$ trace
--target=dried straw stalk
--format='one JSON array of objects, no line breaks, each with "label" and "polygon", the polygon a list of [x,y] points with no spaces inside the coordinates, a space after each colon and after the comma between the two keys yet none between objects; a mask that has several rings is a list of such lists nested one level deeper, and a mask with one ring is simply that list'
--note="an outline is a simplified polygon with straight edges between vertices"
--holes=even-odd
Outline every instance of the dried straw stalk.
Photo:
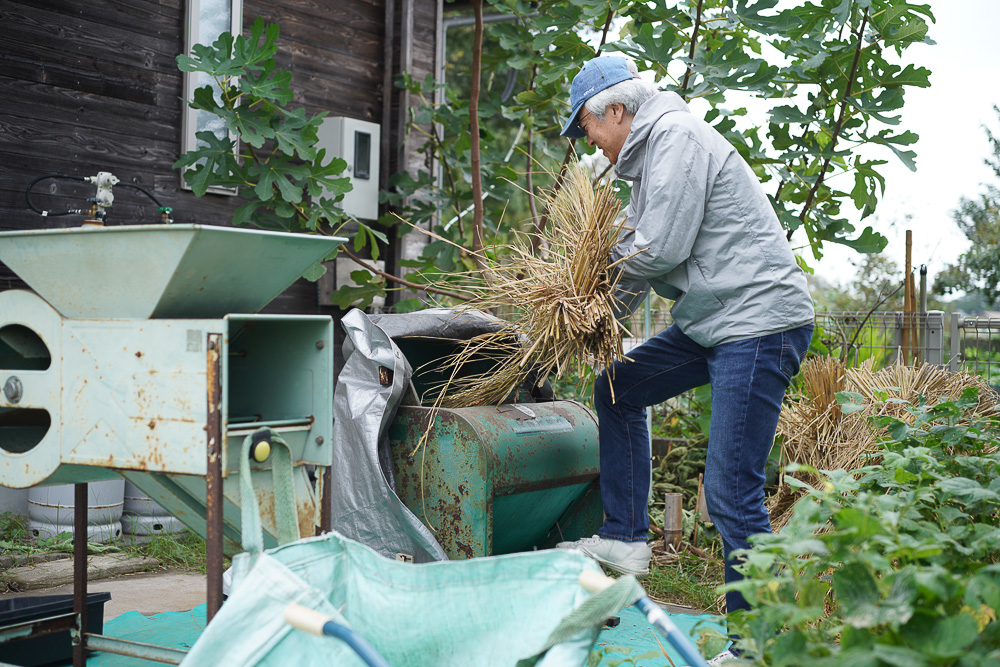
[{"label": "dried straw stalk", "polygon": [[[478,295],[464,307],[512,314],[510,321],[498,331],[477,337],[465,343],[459,352],[444,363],[451,372],[448,380],[434,388],[436,406],[453,407],[499,404],[531,374],[541,382],[548,376],[560,376],[591,363],[606,367],[624,357],[622,346],[623,325],[617,320],[615,293],[619,272],[609,265],[610,250],[617,242],[625,221],[616,222],[621,206],[611,185],[593,185],[589,171],[576,163],[569,168],[561,188],[544,196],[551,218],[540,244],[546,250],[544,259],[533,255],[530,238],[506,248],[505,262],[489,262],[490,285],[474,288]],[[457,370],[471,359],[492,359],[490,371],[470,376],[459,376]]]},{"label": "dried straw stalk", "polygon": [[[913,417],[906,410],[909,403],[918,403],[922,396],[930,404],[959,397],[967,387],[979,388],[979,403],[973,412],[979,416],[995,413],[995,401],[990,388],[982,378],[962,372],[954,373],[940,366],[925,364],[915,367],[896,364],[874,372],[870,363],[847,370],[841,360],[827,357],[816,357],[802,363],[802,392],[784,401],[777,431],[783,436],[782,463],[795,462],[821,470],[854,470],[871,463],[879,442],[887,436],[886,431],[873,427],[870,418],[877,415],[889,415],[912,423]],[[784,527],[800,494],[783,483],[767,502],[774,530]],[[844,415],[834,396],[839,390],[860,393],[867,403],[864,410]],[[810,484],[820,481],[808,473],[796,473],[795,477]],[[885,396],[905,402],[885,402]]]}]

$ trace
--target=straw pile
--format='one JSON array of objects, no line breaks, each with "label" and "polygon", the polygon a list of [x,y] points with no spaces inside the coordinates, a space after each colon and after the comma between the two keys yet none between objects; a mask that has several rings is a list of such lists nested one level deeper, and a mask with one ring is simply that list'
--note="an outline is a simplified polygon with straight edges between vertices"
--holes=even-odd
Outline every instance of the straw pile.
[{"label": "straw pile", "polygon": [[[589,364],[604,366],[624,357],[621,338],[625,327],[615,318],[615,291],[619,275],[609,263],[610,250],[617,243],[624,221],[616,222],[621,206],[611,185],[594,185],[587,169],[576,163],[569,168],[561,189],[545,194],[550,218],[539,247],[546,248],[543,258],[535,257],[529,239],[507,248],[505,262],[490,261],[490,285],[478,288],[478,296],[465,307],[510,314],[510,319],[501,330],[466,341],[460,352],[444,362],[451,372],[449,380],[434,389],[439,394],[435,404],[450,408],[502,403],[529,375],[541,384],[548,376],[560,376]],[[456,377],[459,367],[473,359],[490,361],[490,370],[472,376]]]},{"label": "straw pile", "polygon": [[[847,370],[841,360],[827,357],[816,357],[803,362],[801,393],[786,400],[779,419],[778,432],[783,436],[782,463],[794,462],[811,466],[820,470],[854,470],[872,462],[871,457],[887,433],[871,425],[870,416],[887,415],[912,422],[913,418],[906,410],[909,403],[918,403],[922,396],[930,405],[958,397],[967,387],[979,388],[979,403],[973,413],[986,416],[995,412],[995,397],[983,378],[965,373],[953,373],[940,366],[925,364],[915,367],[896,364],[874,372],[870,363]],[[785,525],[800,494],[781,483],[779,491],[767,501],[774,530]],[[866,406],[863,410],[844,415],[834,396],[840,391],[854,392],[863,396]],[[814,485],[819,480],[807,473],[795,473],[798,479]],[[905,402],[885,402],[885,397]]]}]

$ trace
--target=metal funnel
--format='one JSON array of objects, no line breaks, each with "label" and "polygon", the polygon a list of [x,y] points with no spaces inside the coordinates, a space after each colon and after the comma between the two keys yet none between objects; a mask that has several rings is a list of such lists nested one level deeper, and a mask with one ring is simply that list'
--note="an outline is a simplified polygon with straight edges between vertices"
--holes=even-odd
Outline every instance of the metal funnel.
[{"label": "metal funnel", "polygon": [[105,227],[82,227],[0,233],[0,259],[64,317],[78,319],[213,318],[232,313],[255,313],[303,274],[313,263],[329,256],[346,238],[185,224]]}]

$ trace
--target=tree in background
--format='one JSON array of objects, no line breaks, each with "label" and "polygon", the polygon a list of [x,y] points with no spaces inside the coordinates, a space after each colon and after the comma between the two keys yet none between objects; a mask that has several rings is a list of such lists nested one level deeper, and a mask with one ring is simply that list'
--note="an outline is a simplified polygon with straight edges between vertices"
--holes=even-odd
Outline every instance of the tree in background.
[{"label": "tree in background", "polygon": [[[953,218],[961,231],[971,243],[970,248],[959,257],[957,264],[950,265],[936,278],[934,290],[942,294],[952,294],[958,292],[980,293],[988,303],[997,304],[1000,300],[1000,189],[994,184],[985,184],[986,191],[975,198],[962,198]],[[992,156],[984,160],[1000,181],[1000,138],[984,127],[992,149]],[[994,110],[1000,119],[1000,107],[994,106]]]},{"label": "tree in background", "polygon": [[[893,154],[913,170],[917,135],[899,125],[906,88],[929,86],[928,69],[901,62],[904,50],[915,43],[927,42],[930,7],[891,0],[825,0],[813,3],[780,3],[775,0],[684,0],[669,3],[634,0],[493,0],[491,10],[517,19],[486,24],[482,50],[482,81],[479,132],[485,213],[480,224],[461,214],[474,204],[469,107],[474,49],[454,31],[449,36],[449,78],[445,83],[401,77],[412,98],[426,102],[411,108],[412,130],[427,133],[428,164],[440,165],[440,173],[397,174],[389,199],[420,203],[400,213],[411,223],[431,226],[442,239],[430,242],[411,280],[438,280],[439,274],[473,267],[468,255],[478,232],[497,251],[516,233],[543,230],[548,221],[536,198],[539,188],[559,187],[561,172],[574,154],[592,152],[586,145],[557,136],[567,114],[568,84],[583,62],[597,55],[621,54],[633,58],[643,72],[665,90],[675,90],[738,149],[762,181],[789,236],[800,228],[816,262],[822,257],[824,243],[843,243],[863,252],[880,252],[887,240],[870,226],[858,232],[850,220],[872,215],[885,190],[878,150]],[[748,111],[748,102],[763,115],[756,117]],[[621,195],[627,197],[628,183],[621,183]]]},{"label": "tree in background", "polygon": [[[613,52],[628,56],[663,89],[676,92],[735,146],[765,186],[789,239],[800,228],[815,261],[822,258],[824,243],[844,244],[866,253],[882,251],[887,240],[870,226],[858,233],[850,220],[871,216],[886,188],[878,152],[891,152],[913,170],[917,135],[899,126],[906,88],[929,86],[929,70],[902,61],[906,48],[926,41],[931,8],[896,0],[822,0],[779,4],[778,0],[492,0],[490,11],[504,20],[484,21],[482,0],[471,0],[476,28],[449,57],[453,74],[446,82],[418,81],[404,73],[398,83],[411,92],[410,131],[425,134],[426,171],[395,174],[384,200],[409,223],[429,229],[435,236],[419,260],[406,262],[408,280],[382,272],[351,294],[339,293],[337,305],[366,305],[389,284],[423,287],[445,298],[462,299],[445,284],[482,265],[479,253],[500,254],[518,235],[527,233],[534,246],[549,220],[538,191],[559,188],[563,172],[576,153],[593,153],[585,144],[557,136],[566,116],[570,80],[588,58]],[[247,201],[236,213],[234,223],[327,232],[343,217],[336,200],[348,187],[341,175],[344,161],[328,160],[314,148],[319,119],[292,107],[291,75],[274,67],[278,27],[257,22],[247,38],[225,34],[212,46],[200,45],[177,61],[183,70],[209,73],[224,93],[219,100],[208,86],[198,90],[189,104],[223,118],[229,138],[200,137],[206,145],[181,157],[175,167],[190,167],[185,177],[198,194],[213,185],[237,186]],[[340,251],[363,263],[357,254],[370,245],[371,257],[386,237],[377,230],[360,224],[358,236]],[[385,215],[381,222],[407,234],[411,227]],[[620,195],[627,199],[629,183],[619,182]]]},{"label": "tree in background", "polygon": [[810,279],[810,290],[818,308],[822,310],[841,311],[867,311],[875,309],[889,311],[902,310],[903,298],[902,289],[897,290],[902,283],[902,271],[894,260],[886,255],[878,253],[862,254],[858,259],[851,261],[855,269],[855,275],[847,286],[831,285],[818,279]]}]

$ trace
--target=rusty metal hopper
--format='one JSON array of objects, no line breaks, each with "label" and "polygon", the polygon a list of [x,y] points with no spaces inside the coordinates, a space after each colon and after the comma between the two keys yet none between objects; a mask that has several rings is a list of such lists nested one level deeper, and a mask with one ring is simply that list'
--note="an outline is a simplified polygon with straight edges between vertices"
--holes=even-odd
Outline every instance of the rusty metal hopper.
[{"label": "rusty metal hopper", "polygon": [[230,313],[255,313],[303,274],[312,264],[332,254],[345,238],[185,224],[105,227],[83,227],[0,233],[0,259],[65,318],[81,319],[210,318]]}]

